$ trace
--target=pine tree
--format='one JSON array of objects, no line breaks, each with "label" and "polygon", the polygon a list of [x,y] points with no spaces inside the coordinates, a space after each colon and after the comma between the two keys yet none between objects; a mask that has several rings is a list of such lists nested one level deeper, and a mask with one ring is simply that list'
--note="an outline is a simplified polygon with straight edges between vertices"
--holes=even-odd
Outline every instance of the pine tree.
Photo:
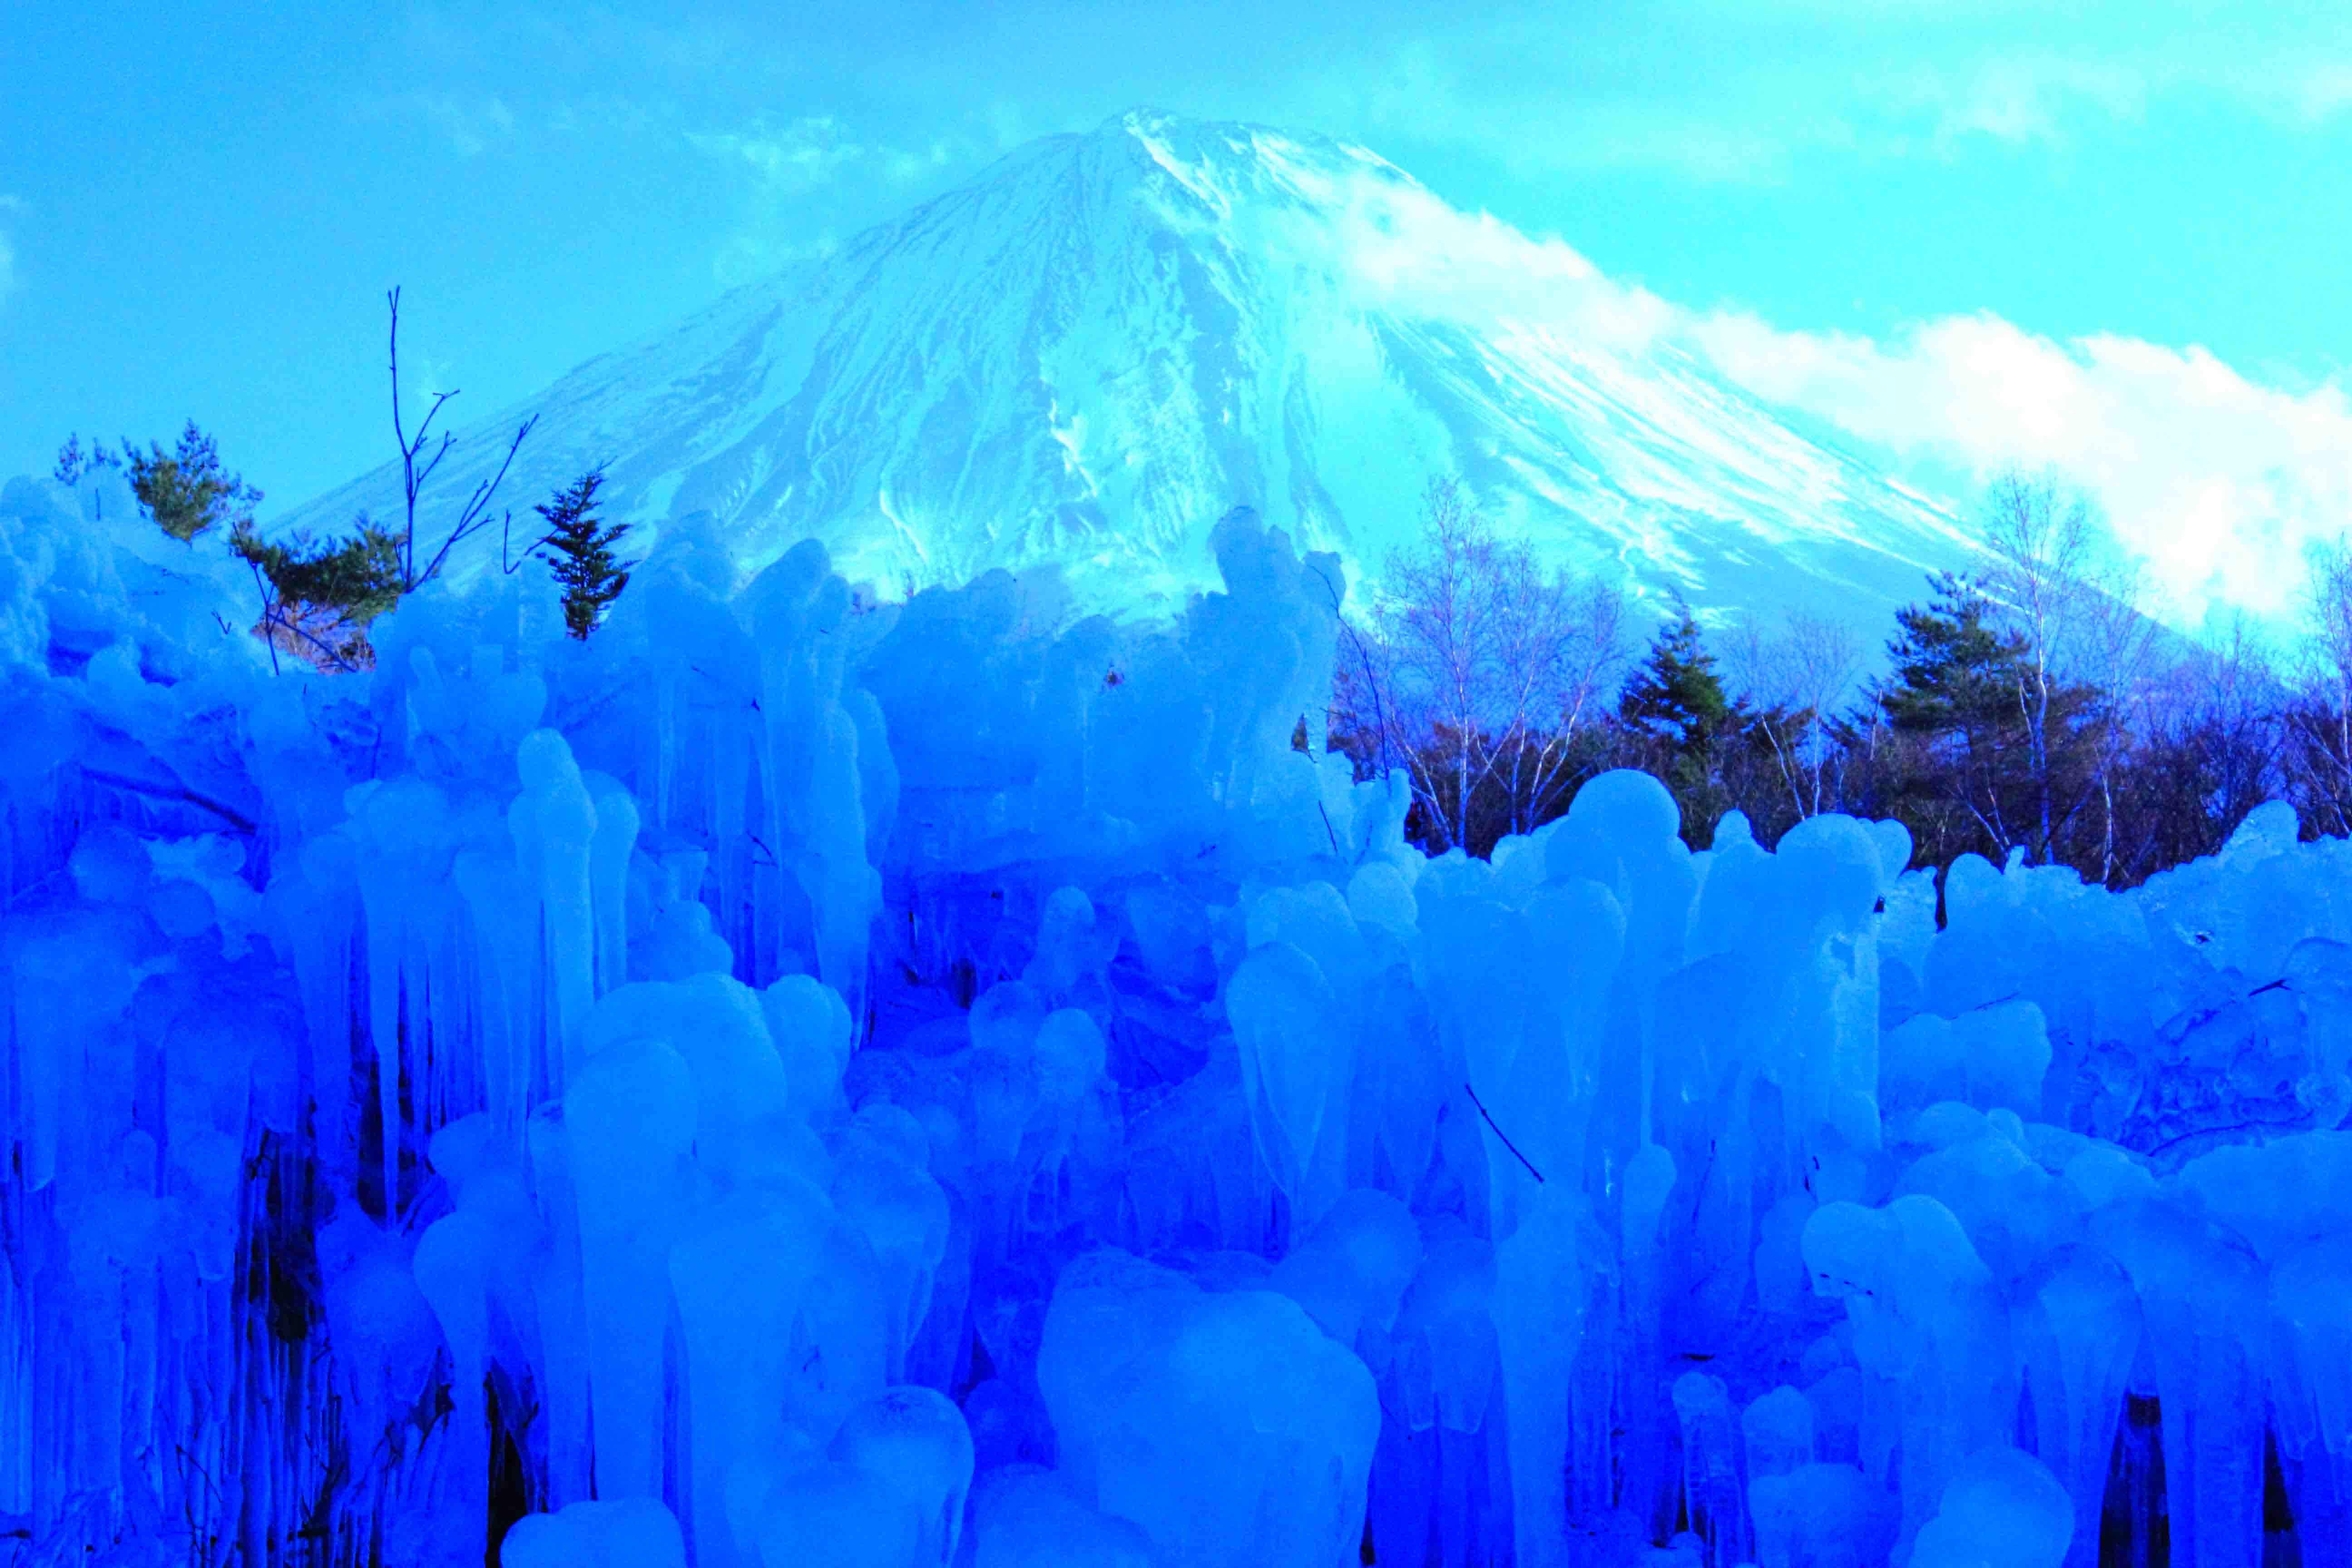
[{"label": "pine tree", "polygon": [[[253,508],[263,500],[263,493],[221,466],[215,444],[192,419],[186,425],[173,453],[166,454],[159,444],[151,443],[149,453],[142,454],[126,439],[123,444],[129,479],[134,494],[157,525],[174,539],[191,542],[199,535],[223,522],[249,525]],[[70,442],[60,465],[74,449]]]},{"label": "pine tree", "polygon": [[[2095,689],[2050,679],[2036,667],[2029,639],[1980,585],[1952,573],[1932,575],[1930,602],[1897,611],[1897,633],[1888,645],[1889,675],[1871,694],[1907,756],[1892,774],[1883,807],[1906,822],[1927,858],[1940,862],[1970,849],[1998,860],[2020,847],[2038,864],[2067,856],[2067,836],[2096,788],[2112,716]],[[2042,744],[2036,746],[2035,724],[2042,724]]]},{"label": "pine tree", "polygon": [[1930,604],[1906,605],[1896,613],[1898,630],[1888,647],[1891,679],[1879,686],[1875,693],[1894,727],[1906,732],[1984,734],[1988,739],[2014,715],[2025,647],[2022,638],[1994,625],[1994,606],[1976,584],[1947,571],[1930,575]]},{"label": "pine tree", "polygon": [[1885,744],[1875,749],[1878,783],[1874,807],[1908,826],[1924,860],[1942,866],[1967,850],[2002,859],[2014,838],[2015,787],[2023,745],[2017,696],[2024,650],[2021,639],[1999,625],[1997,608],[1976,582],[1948,572],[1931,574],[1928,603],[1905,605],[1896,614],[1897,630],[1887,645],[1888,676],[1872,685],[1870,696],[1884,721]]},{"label": "pine tree", "polygon": [[233,526],[230,547],[265,584],[263,623],[257,630],[277,650],[283,647],[324,670],[355,670],[373,667],[374,657],[364,632],[371,622],[397,604],[402,595],[401,536],[374,523],[362,511],[351,536],[317,541],[299,533],[283,542],[263,542],[246,519]]},{"label": "pine tree", "polygon": [[[94,440],[87,452],[83,448],[78,433],[72,433],[60,449],[53,471],[54,478],[68,486],[78,485],[84,477],[109,468],[122,468],[122,457],[108,450],[102,443]],[[98,521],[103,521],[103,492],[90,499]]]},{"label": "pine tree", "polygon": [[1659,631],[1643,660],[1629,679],[1621,698],[1621,718],[1656,738],[1672,742],[1677,752],[1687,753],[1702,749],[1732,724],[1735,714],[1717,669],[1715,658],[1705,648],[1703,634],[1687,605],[1678,603],[1679,618]]},{"label": "pine tree", "polygon": [[628,524],[604,525],[596,513],[596,495],[604,476],[601,464],[556,494],[551,502],[535,507],[549,527],[543,542],[552,575],[563,590],[562,602],[568,634],[583,641],[627,584],[630,572],[616,562],[610,548],[628,531]]},{"label": "pine tree", "polygon": [[1722,771],[1726,740],[1738,733],[1745,717],[1727,694],[1690,607],[1677,599],[1677,618],[1661,629],[1621,693],[1619,716],[1636,741],[1635,762],[1665,782],[1680,807],[1685,836],[1695,846],[1710,841],[1715,823],[1732,802]]}]

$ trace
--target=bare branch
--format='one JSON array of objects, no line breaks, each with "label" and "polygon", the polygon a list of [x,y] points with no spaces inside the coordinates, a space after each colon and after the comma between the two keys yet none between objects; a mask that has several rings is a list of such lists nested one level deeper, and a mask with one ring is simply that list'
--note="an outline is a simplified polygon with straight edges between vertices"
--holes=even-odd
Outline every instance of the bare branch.
[{"label": "bare branch", "polygon": [[2139,620],[2137,582],[2110,546],[2088,493],[2068,484],[2053,468],[2032,473],[2013,465],[1994,477],[1985,497],[1986,547],[1991,561],[1986,585],[2024,646],[2015,696],[2032,773],[2035,815],[2028,842],[2032,859],[2045,863],[2053,858],[2058,833],[2098,794],[2105,796],[2110,769],[2103,765],[2073,798],[2063,798],[2053,761],[2053,704],[2063,688],[2093,689],[2114,698],[2116,672],[2104,661],[2131,653],[2127,623],[2110,618],[2116,614]]},{"label": "bare branch", "polygon": [[[275,602],[275,588],[268,584],[257,563],[248,560],[247,563],[262,602],[263,616],[266,624],[273,612]],[[263,639],[269,654],[274,677],[280,673],[275,639],[265,634]]]},{"label": "bare branch", "polygon": [[511,513],[509,510],[502,515],[501,536],[501,571],[503,574],[511,574],[530,560],[538,550],[551,542],[555,536],[551,533],[542,534],[529,545],[509,563]]},{"label": "bare branch", "polygon": [[1469,1083],[1465,1082],[1465,1090],[1482,1117],[1507,1149],[1529,1173],[1538,1184],[1544,1184],[1546,1180],[1542,1174],[1500,1128]]},{"label": "bare branch", "polygon": [[142,780],[116,773],[85,766],[80,770],[86,779],[159,799],[177,800],[202,808],[219,817],[239,834],[250,836],[257,832],[257,825],[236,809],[197,793],[174,781],[162,782]]},{"label": "bare branch", "polygon": [[[444,431],[440,445],[415,477],[415,485],[420,490],[455,443],[455,436]],[[434,406],[418,430],[415,446],[411,448],[411,455],[422,448],[427,437],[427,430],[434,416],[438,413],[442,405],[457,395],[455,390],[436,394]]]},{"label": "bare branch", "polygon": [[[459,394],[457,389],[436,392],[432,405],[412,438],[406,431],[402,415],[397,362],[397,334],[400,289],[396,286],[388,291],[393,418],[402,458],[405,512],[401,554],[402,591],[413,591],[437,574],[454,545],[487,526],[488,507],[522,443],[538,420],[535,414],[526,418],[516,431],[495,475],[477,486],[461,510],[455,526],[421,573],[415,567],[415,512],[421,490],[457,442],[453,434],[444,431],[438,446],[420,469],[416,459],[428,441],[433,423],[447,402]],[[512,571],[504,565],[505,552],[502,545],[502,570]]]},{"label": "bare branch", "polygon": [[486,510],[505,477],[520,445],[537,423],[538,414],[525,418],[517,430],[497,472],[490,479],[478,485],[454,528],[417,582],[430,580],[439,570],[453,545],[487,526]]},{"label": "bare branch", "polygon": [[1425,489],[1417,545],[1389,556],[1368,616],[1345,626],[1346,689],[1370,706],[1381,768],[1404,767],[1431,843],[1469,845],[1475,800],[1499,804],[1507,811],[1506,831],[1528,831],[1547,817],[1577,766],[1577,735],[1622,658],[1622,600],[1616,589],[1544,570],[1525,542],[1502,538],[1452,479],[1439,477]]},{"label": "bare branch", "polygon": [[308,644],[316,651],[321,668],[331,666],[346,673],[358,673],[364,668],[352,660],[344,650],[322,639],[305,625],[299,615],[288,614],[281,603],[265,611],[265,626],[284,633],[289,637]]}]

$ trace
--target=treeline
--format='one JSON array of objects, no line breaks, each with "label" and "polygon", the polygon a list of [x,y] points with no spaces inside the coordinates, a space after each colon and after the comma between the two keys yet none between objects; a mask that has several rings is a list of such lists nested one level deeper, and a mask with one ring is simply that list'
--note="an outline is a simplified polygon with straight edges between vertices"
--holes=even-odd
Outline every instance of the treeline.
[{"label": "treeline", "polygon": [[2137,579],[2111,549],[2086,499],[2050,473],[2000,475],[1984,496],[1986,552],[1977,571],[1931,576],[1921,600],[1898,611],[1879,660],[1843,626],[1801,616],[1708,631],[1685,605],[1640,648],[1626,637],[1627,606],[1612,589],[1538,570],[1526,547],[1503,541],[1450,482],[1432,484],[1420,546],[1391,560],[1371,608],[1346,626],[1330,717],[1330,743],[1364,776],[1402,769],[1413,786],[1409,833],[1433,853],[1461,845],[1475,856],[1562,813],[1583,780],[1612,767],[1640,767],[1666,782],[1681,806],[1685,841],[1705,848],[1726,813],[1743,812],[1761,843],[1822,811],[1898,819],[1912,832],[1915,866],[1943,868],[1963,853],[2073,867],[2087,880],[2121,888],[2221,847],[2252,807],[2274,797],[2293,803],[2308,836],[2352,832],[2352,553],[2340,544],[2312,552],[2300,637],[2273,648],[2242,622],[2220,646],[2190,645],[2144,615]]},{"label": "treeline", "polygon": [[[1477,856],[1562,814],[1583,780],[1614,767],[1640,768],[1664,781],[1680,805],[1685,841],[1704,848],[1733,810],[1768,844],[1802,818],[1828,811],[1902,821],[1912,833],[1915,866],[1945,868],[1962,854],[2074,867],[2086,880],[2121,888],[2220,847],[2252,808],[2272,798],[2294,804],[2306,836],[2352,834],[2352,549],[2341,541],[2310,552],[2299,635],[2273,647],[2242,620],[2218,644],[2196,645],[2161,630],[2084,499],[2052,473],[2000,475],[1984,496],[1985,553],[1976,571],[1932,575],[1921,600],[1898,611],[1879,660],[1842,624],[1797,615],[1708,630],[1685,605],[1638,649],[1629,641],[1630,609],[1613,586],[1541,570],[1525,544],[1504,540],[1450,479],[1428,488],[1419,545],[1390,559],[1369,609],[1344,621],[1328,733],[1360,777],[1402,771],[1412,785],[1408,833],[1432,854],[1460,846]],[[94,468],[121,468],[147,517],[183,542],[218,532],[252,571],[261,611],[253,629],[272,649],[329,671],[370,668],[369,623],[439,573],[455,545],[488,526],[491,501],[533,422],[521,424],[495,475],[476,488],[435,549],[417,538],[418,493],[452,443],[427,444],[444,393],[412,433],[401,417],[397,368],[398,290],[391,292],[393,390],[406,506],[395,526],[357,517],[348,535],[263,541],[252,522],[261,493],[223,465],[214,441],[191,420],[175,448],[66,445],[56,477],[71,484]],[[509,559],[511,516],[500,513],[502,570],[540,558],[556,579],[570,635],[588,637],[630,578],[613,551],[627,530],[600,517],[601,464],[537,506],[541,531]]]}]

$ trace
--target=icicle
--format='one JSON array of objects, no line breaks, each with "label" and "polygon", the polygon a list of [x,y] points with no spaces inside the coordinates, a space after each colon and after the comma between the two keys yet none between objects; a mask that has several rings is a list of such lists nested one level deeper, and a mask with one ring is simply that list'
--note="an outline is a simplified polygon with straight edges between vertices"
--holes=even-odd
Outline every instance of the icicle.
[{"label": "icicle", "polygon": [[563,1101],[579,1218],[599,1496],[658,1496],[662,1340],[669,1302],[665,1258],[688,1194],[686,1160],[694,1135],[696,1114],[693,1083],[684,1060],[665,1044],[635,1040],[608,1047],[575,1076]]},{"label": "icicle", "polygon": [[598,827],[595,809],[565,741],[558,731],[539,729],[524,738],[518,754],[524,789],[509,810],[509,825],[527,879],[535,876],[544,936],[550,1037],[558,1044],[562,1075],[556,1087],[568,1085],[583,1066],[582,1034],[594,993],[594,896],[592,879],[592,846]]},{"label": "icicle", "polygon": [[591,876],[595,951],[595,993],[601,995],[627,983],[627,877],[640,826],[635,799],[616,780],[597,772],[583,775],[591,795],[596,821],[591,847]]},{"label": "icicle", "polygon": [[1734,1422],[1726,1386],[1720,1378],[1694,1370],[1682,1374],[1673,1384],[1672,1400],[1680,1422],[1684,1468],[1683,1488],[1690,1531],[1705,1542],[1707,1563],[1715,1568],[1730,1568],[1748,1558],[1745,1500],[1738,1475]]},{"label": "icicle", "polygon": [[740,1468],[762,1469],[774,1460],[762,1449],[787,1385],[793,1322],[823,1255],[817,1244],[832,1220],[823,1195],[802,1183],[774,1192],[740,1193],[719,1201],[695,1220],[671,1250],[668,1265],[684,1335],[691,1387],[691,1510],[698,1568],[759,1568],[757,1542],[741,1539],[729,1516],[730,1477]]},{"label": "icicle", "polygon": [[462,1211],[436,1221],[419,1238],[413,1265],[416,1282],[436,1317],[448,1345],[452,1363],[451,1395],[455,1405],[449,1423],[452,1479],[439,1500],[454,1519],[467,1521],[470,1537],[464,1544],[467,1556],[487,1551],[488,1450],[485,1383],[490,1349],[488,1314],[489,1274],[499,1264],[502,1239],[485,1217]]},{"label": "icicle", "polygon": [[1523,1568],[1566,1568],[1570,1562],[1562,1478],[1569,1451],[1569,1392],[1582,1322],[1585,1291],[1578,1245],[1580,1203],[1564,1185],[1546,1184],[1526,1199],[1517,1230],[1496,1244],[1496,1317],[1502,1386],[1507,1415],[1508,1470],[1517,1562]]},{"label": "icicle", "polygon": [[2141,1307],[2127,1278],[2113,1259],[2091,1248],[2067,1247],[2051,1255],[2026,1283],[2029,1292],[2014,1307],[2016,1344],[2032,1395],[2037,1456],[2072,1497],[2075,1521],[2069,1568],[2093,1568],[2098,1561],[2100,1523],[2126,1386],[2141,1341]]},{"label": "icicle", "polygon": [[523,926],[538,900],[509,854],[467,848],[457,854],[452,875],[469,915],[478,954],[475,970],[479,978],[480,1064],[488,1108],[510,1138],[520,1138],[531,1084],[530,1045],[538,1031],[531,1006],[538,977],[538,933]]}]

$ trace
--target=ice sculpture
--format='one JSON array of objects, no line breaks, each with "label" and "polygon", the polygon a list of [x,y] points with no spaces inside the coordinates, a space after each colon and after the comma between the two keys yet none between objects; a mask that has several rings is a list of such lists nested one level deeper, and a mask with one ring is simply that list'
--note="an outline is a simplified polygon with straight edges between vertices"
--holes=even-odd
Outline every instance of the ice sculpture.
[{"label": "ice sculpture", "polygon": [[1654,780],[1614,773],[1486,862],[1410,851],[1395,780],[1360,781],[1316,743],[1345,583],[1239,513],[1214,535],[1226,588],[1159,626],[1058,618],[1053,585],[999,574],[871,609],[803,544],[741,585],[705,521],[682,520],[586,645],[528,577],[421,591],[377,625],[373,673],[270,672],[226,553],[149,538],[124,507],[26,479],[0,489],[0,1539],[48,1562],[962,1568],[1698,1563],[1709,1568],[2142,1563],[2163,1537],[2176,1563],[2344,1563],[2352,1531],[2351,850],[2258,811],[2222,853],[2114,896],[2055,870],[1962,860],[1937,901],[1898,826],[1819,817],[1767,848],[1736,816],[1695,854]]}]

